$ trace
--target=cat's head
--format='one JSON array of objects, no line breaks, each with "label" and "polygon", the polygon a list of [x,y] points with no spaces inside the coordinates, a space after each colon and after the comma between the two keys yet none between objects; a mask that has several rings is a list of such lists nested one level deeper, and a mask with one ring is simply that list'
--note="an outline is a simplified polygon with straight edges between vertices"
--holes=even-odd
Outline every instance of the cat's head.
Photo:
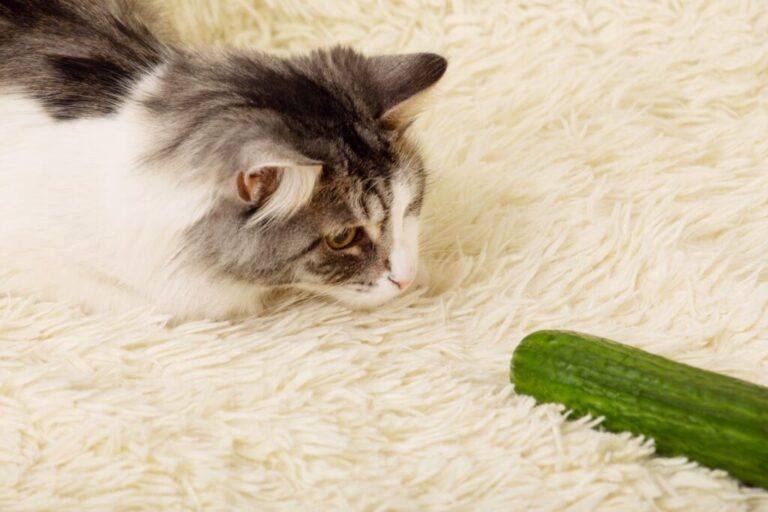
[{"label": "cat's head", "polygon": [[406,135],[417,97],[442,77],[448,63],[435,54],[413,54],[367,57],[346,48],[336,48],[297,58],[279,59],[243,54],[229,54],[206,58],[189,54],[167,66],[158,91],[144,103],[152,115],[164,122],[151,158],[175,162],[173,167],[190,173],[189,179],[215,183],[216,197],[212,206],[185,234],[188,255],[196,261],[228,278],[266,286],[292,286],[334,297],[353,307],[371,307],[397,296],[413,282],[417,271],[419,217],[425,191],[426,172],[421,157]]}]

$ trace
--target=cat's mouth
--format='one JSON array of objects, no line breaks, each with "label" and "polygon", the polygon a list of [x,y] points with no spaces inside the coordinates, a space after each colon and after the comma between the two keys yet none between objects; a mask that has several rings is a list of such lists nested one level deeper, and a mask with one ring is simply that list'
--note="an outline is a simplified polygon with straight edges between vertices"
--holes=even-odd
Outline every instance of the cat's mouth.
[{"label": "cat's mouth", "polygon": [[404,281],[400,281],[389,276],[384,276],[377,281],[374,286],[364,291],[354,292],[349,297],[345,292],[343,297],[338,297],[350,307],[356,309],[367,309],[381,305],[397,297],[406,291],[412,284],[412,280]]}]

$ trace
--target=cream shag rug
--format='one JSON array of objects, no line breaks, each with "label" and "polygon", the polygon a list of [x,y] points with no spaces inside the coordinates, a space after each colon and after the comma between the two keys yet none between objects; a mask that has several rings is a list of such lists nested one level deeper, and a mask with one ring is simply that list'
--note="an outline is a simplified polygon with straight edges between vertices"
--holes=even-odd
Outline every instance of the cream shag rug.
[{"label": "cream shag rug", "polygon": [[371,52],[436,50],[450,57],[450,69],[434,97],[434,106],[416,126],[434,173],[423,233],[424,286],[396,303],[366,315],[315,300],[282,299],[270,314],[241,324],[199,322],[175,326],[145,313],[106,317],[86,316],[69,307],[6,294],[0,301],[0,511],[176,510],[628,510],[731,511],[768,510],[768,494],[739,487],[732,479],[680,459],[656,458],[641,440],[594,431],[586,422],[566,422],[556,406],[536,407],[531,399],[515,395],[508,381],[509,356],[522,335],[538,328],[569,328],[614,338],[677,360],[768,385],[768,3],[757,1],[641,1],[334,0],[158,0],[172,15],[181,37],[195,43],[230,43],[280,51],[298,51],[339,41]]}]

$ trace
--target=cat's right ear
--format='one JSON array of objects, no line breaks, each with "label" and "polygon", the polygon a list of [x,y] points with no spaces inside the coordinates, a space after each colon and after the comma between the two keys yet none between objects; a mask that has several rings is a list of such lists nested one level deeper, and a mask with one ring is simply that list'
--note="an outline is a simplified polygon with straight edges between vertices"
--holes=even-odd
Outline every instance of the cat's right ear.
[{"label": "cat's right ear", "polygon": [[239,171],[236,175],[234,184],[237,195],[241,201],[256,208],[256,213],[251,217],[251,222],[260,222],[268,220],[284,219],[291,216],[310,201],[317,181],[322,171],[322,163],[300,159],[266,159],[260,162],[254,163],[246,170]]}]

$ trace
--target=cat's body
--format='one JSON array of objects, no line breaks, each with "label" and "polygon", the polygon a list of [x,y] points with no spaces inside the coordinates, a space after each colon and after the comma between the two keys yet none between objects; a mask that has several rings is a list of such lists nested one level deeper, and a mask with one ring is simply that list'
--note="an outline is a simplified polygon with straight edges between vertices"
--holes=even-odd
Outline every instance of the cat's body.
[{"label": "cat's body", "polygon": [[[121,310],[155,304],[163,311],[182,316],[225,316],[239,312],[255,312],[262,287],[211,275],[204,267],[194,268],[177,260],[182,233],[207,213],[212,201],[210,189],[201,184],[168,183],[166,177],[135,172],[136,150],[144,136],[130,121],[113,119],[83,119],[62,124],[51,121],[35,102],[18,95],[2,95],[0,102],[0,220],[0,268],[13,270],[7,283],[14,289],[50,298],[69,300],[95,310],[108,309]],[[128,107],[119,115],[129,118],[134,110]]]},{"label": "cat's body", "polygon": [[374,305],[397,295],[414,278],[418,219],[424,188],[424,170],[418,154],[405,137],[401,115],[410,98],[433,84],[445,70],[445,60],[430,54],[368,58],[342,48],[285,60],[244,52],[197,52],[162,44],[124,5],[107,9],[104,3],[81,0],[0,0],[0,268],[12,271],[3,280],[15,290],[77,302],[91,309],[123,309],[146,305],[179,317],[221,317],[258,311],[262,293],[279,286],[291,286],[330,295],[353,305]]}]

